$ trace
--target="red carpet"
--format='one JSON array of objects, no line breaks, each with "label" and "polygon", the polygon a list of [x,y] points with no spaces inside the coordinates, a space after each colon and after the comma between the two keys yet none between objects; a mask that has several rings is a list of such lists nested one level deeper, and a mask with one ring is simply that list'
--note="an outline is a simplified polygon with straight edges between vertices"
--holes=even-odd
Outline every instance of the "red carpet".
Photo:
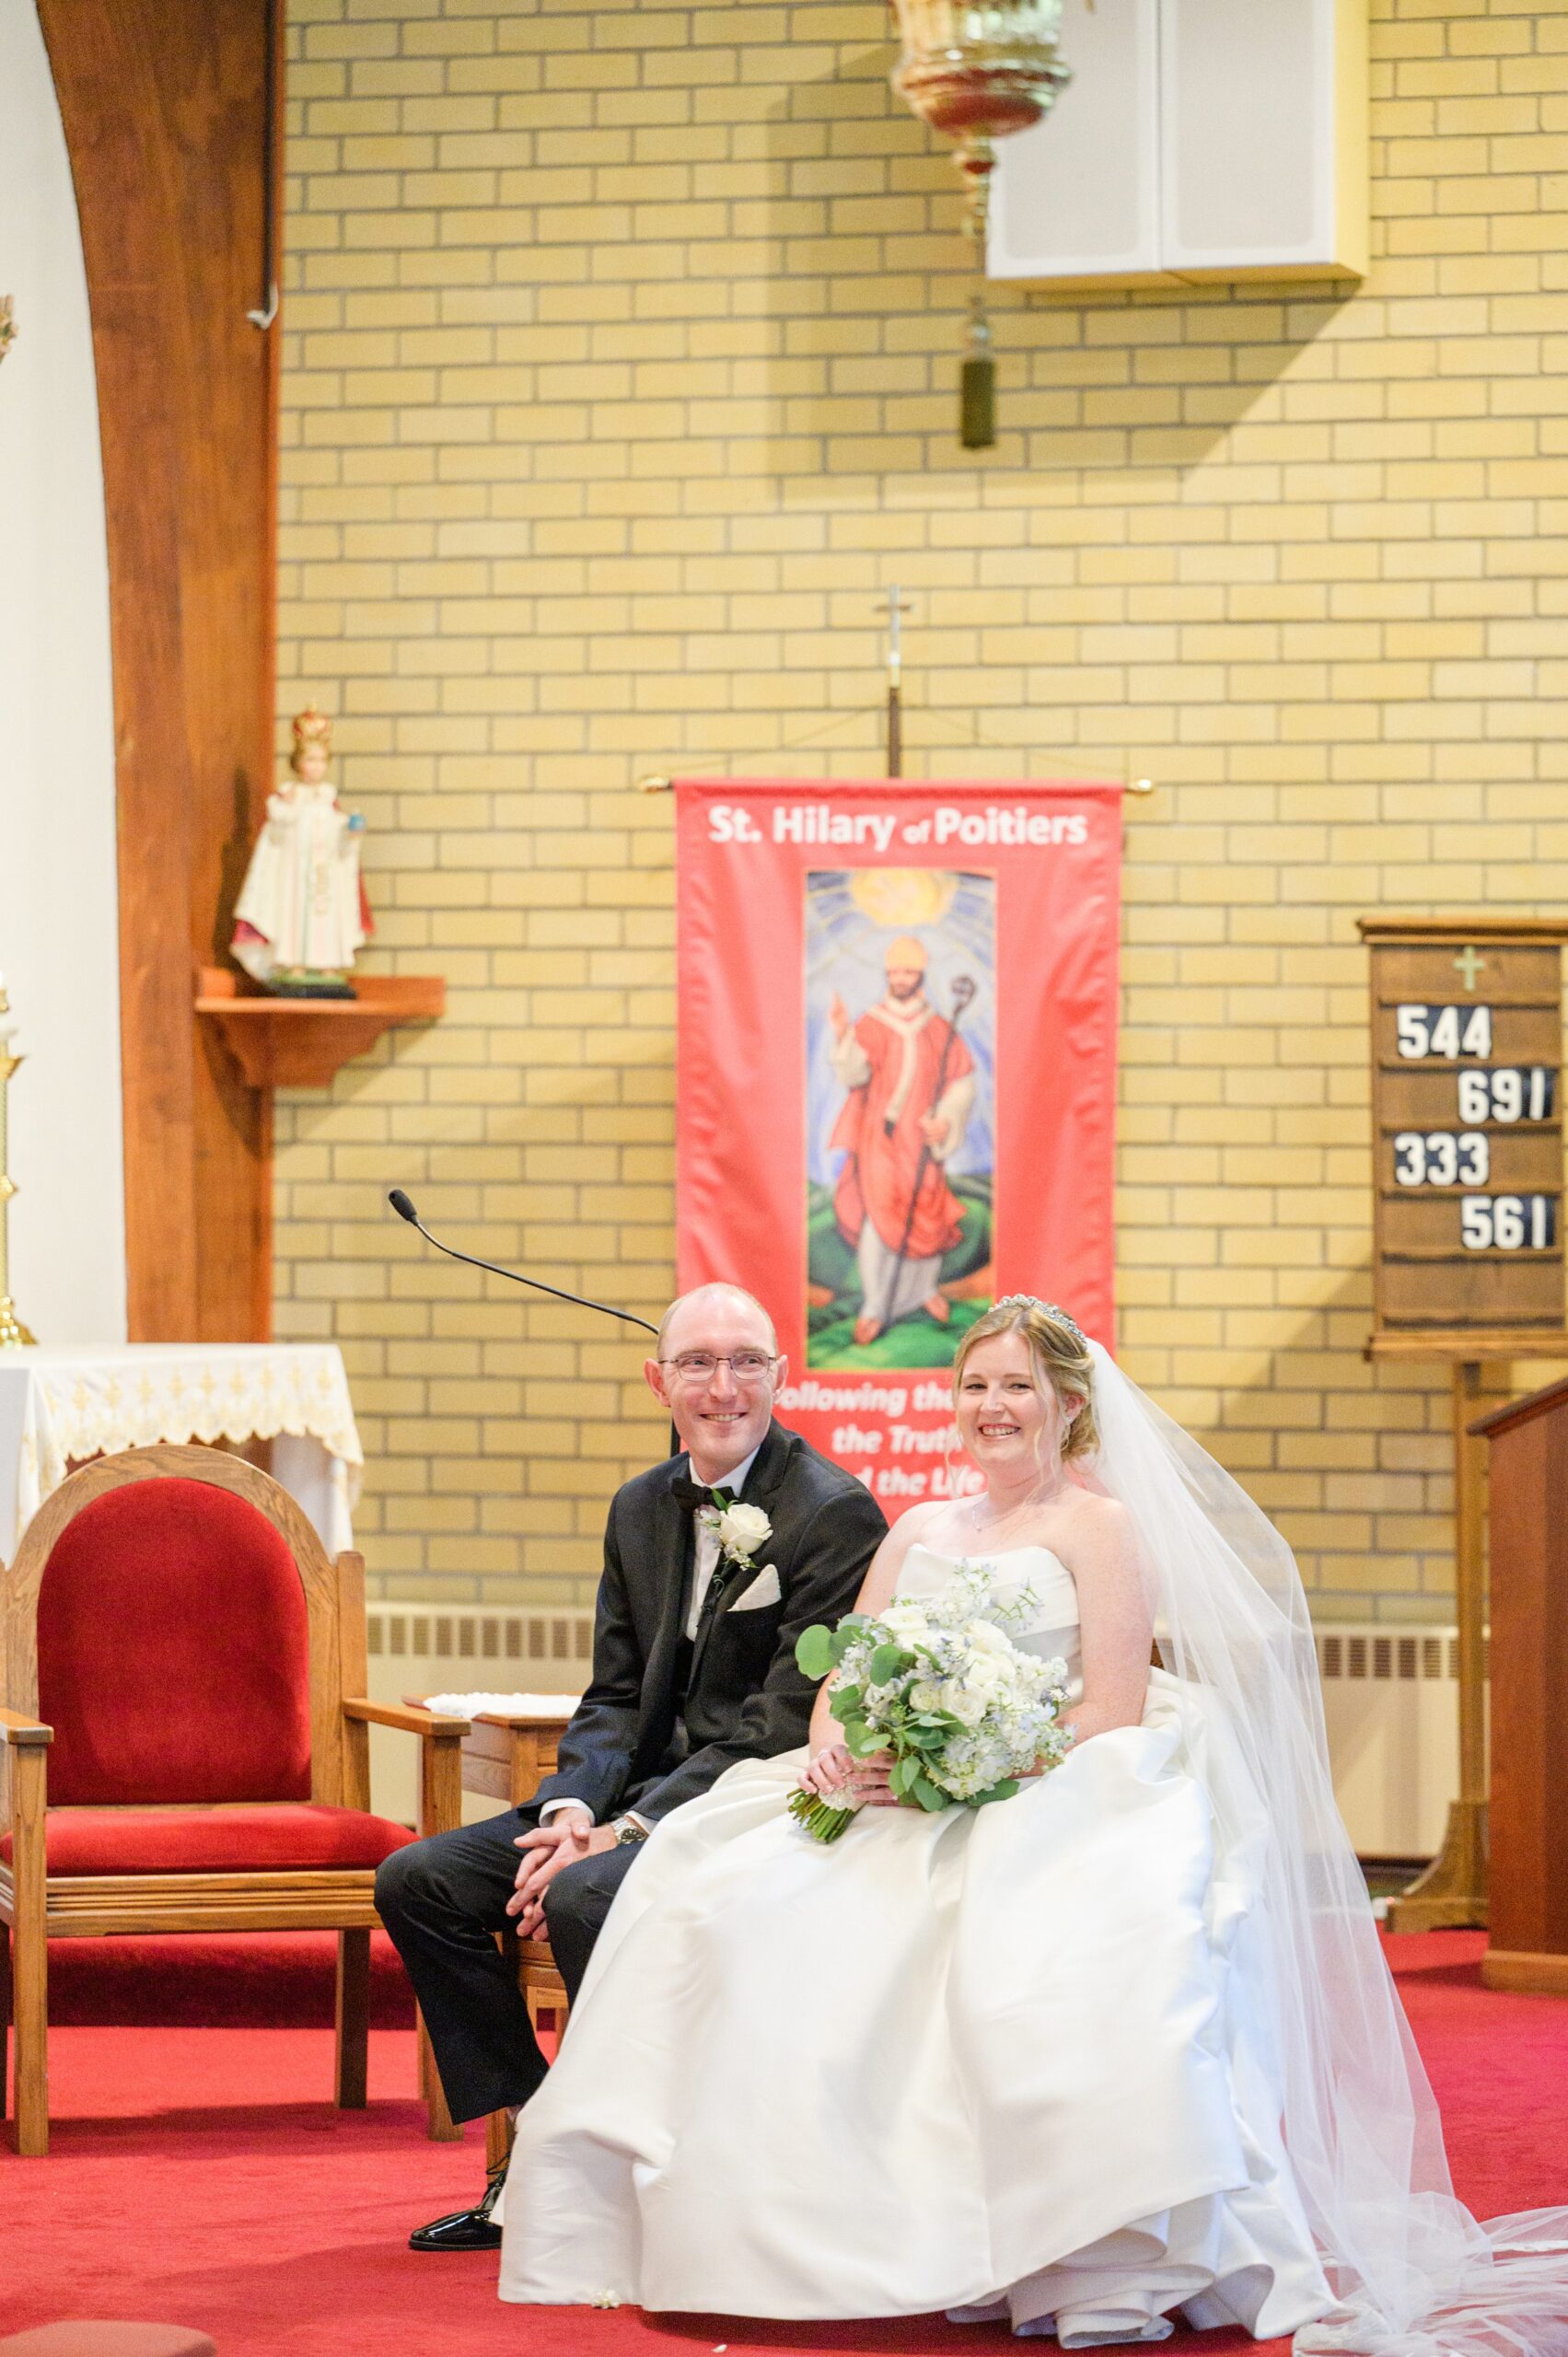
[{"label": "red carpet", "polygon": [[[472,2195],[483,2164],[476,2129],[462,2145],[431,2146],[412,2096],[412,2036],[392,2029],[373,2038],[370,2109],[341,2116],[330,2107],[331,2038],[323,2030],[64,2026],[52,2044],[56,2135],[51,2159],[30,2163],[0,2152],[0,2322],[7,2331],[64,2316],[149,2318],[197,2326],[213,2334],[224,2357],[324,2357],[329,2351],[374,2357],[710,2357],[831,2351],[856,2357],[1001,2357],[1013,2345],[998,2328],[953,2328],[940,2320],[816,2327],[735,2324],[717,2318],[644,2319],[638,2313],[501,2308],[490,2258],[418,2258],[403,2246],[409,2226]],[[1478,1981],[1479,1935],[1442,1934],[1390,1943],[1412,2020],[1446,2112],[1458,2190],[1482,2214],[1568,2199],[1568,2001],[1486,1993]],[[1171,2357],[1237,2357],[1260,2346],[1232,2333],[1176,2336]],[[738,2155],[763,2128],[761,2114],[738,2119]],[[167,1991],[190,2014],[194,1987],[166,1972]],[[88,1984],[79,1982],[72,2003],[86,2011]],[[129,1972],[113,2002],[131,2005]]]}]

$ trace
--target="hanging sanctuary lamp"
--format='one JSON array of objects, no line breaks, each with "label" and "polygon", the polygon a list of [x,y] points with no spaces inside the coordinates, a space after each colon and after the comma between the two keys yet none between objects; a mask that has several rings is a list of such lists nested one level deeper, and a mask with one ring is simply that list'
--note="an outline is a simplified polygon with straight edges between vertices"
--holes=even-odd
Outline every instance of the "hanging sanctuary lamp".
[{"label": "hanging sanctuary lamp", "polygon": [[[892,78],[894,89],[929,127],[953,139],[967,192],[965,230],[976,241],[982,273],[995,140],[1029,127],[1048,112],[1072,75],[1058,52],[1063,0],[892,0],[904,46]],[[994,443],[994,369],[983,289],[972,298],[961,378],[960,438],[964,447],[989,447]]]}]

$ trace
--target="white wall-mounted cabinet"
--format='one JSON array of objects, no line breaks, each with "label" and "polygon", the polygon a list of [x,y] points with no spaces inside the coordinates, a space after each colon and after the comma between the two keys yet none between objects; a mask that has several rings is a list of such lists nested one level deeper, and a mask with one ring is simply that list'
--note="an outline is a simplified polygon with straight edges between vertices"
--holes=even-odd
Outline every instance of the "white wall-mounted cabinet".
[{"label": "white wall-mounted cabinet", "polygon": [[988,275],[1074,291],[1098,285],[1173,285],[1212,280],[1363,276],[1367,266],[1369,0],[1065,0],[1061,44],[1074,78],[1036,128],[998,144],[987,261]]}]

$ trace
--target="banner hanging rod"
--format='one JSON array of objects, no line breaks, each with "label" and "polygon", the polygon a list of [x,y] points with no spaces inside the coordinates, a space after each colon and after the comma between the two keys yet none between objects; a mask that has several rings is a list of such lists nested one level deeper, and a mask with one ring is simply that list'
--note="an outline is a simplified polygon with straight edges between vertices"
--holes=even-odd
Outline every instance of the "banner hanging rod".
[{"label": "banner hanging rod", "polygon": [[[784,780],[777,777],[746,778],[727,774],[722,765],[672,774],[650,772],[635,780],[635,790],[647,795],[672,791],[678,782],[700,782],[708,776],[736,790],[775,788],[782,784],[808,783],[817,791],[841,790],[857,792],[927,787],[942,791],[1005,791],[1011,787],[1051,785],[1059,781],[1025,778],[912,781],[902,778],[873,778],[862,780]],[[1114,789],[1140,798],[1154,795],[1157,785],[1152,779],[1110,779],[1088,777],[1060,780],[1076,790]]]}]

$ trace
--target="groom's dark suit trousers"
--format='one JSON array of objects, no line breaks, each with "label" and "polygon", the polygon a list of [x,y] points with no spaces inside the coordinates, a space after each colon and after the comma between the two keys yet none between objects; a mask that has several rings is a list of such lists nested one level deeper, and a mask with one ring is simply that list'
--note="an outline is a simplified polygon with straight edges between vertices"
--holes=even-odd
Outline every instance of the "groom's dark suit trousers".
[{"label": "groom's dark suit trousers", "polygon": [[[493,1934],[509,1922],[505,1910],[523,1856],[514,1843],[535,1821],[531,1810],[513,1810],[394,1852],[378,1870],[376,1902],[414,1984],[454,2120],[470,2119],[527,2100],[541,2083],[547,2068],[517,1984],[517,1965],[503,1955]],[[552,1951],[571,2001],[575,2001],[610,1905],[639,1850],[628,1845],[594,1855],[563,1870],[546,1890],[545,1913]]]}]

